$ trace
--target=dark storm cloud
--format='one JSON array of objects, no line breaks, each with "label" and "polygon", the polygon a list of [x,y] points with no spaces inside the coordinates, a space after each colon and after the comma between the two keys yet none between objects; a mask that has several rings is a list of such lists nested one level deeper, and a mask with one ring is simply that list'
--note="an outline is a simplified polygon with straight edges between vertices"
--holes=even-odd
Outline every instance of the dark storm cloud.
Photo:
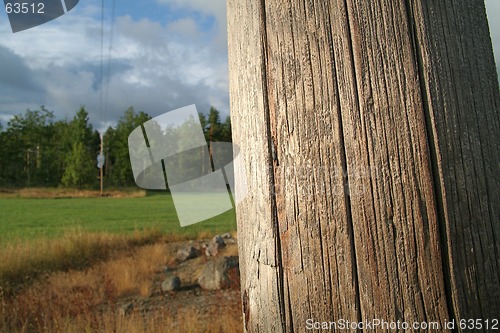
[{"label": "dark storm cloud", "polygon": [[5,99],[10,100],[31,100],[36,98],[35,96],[39,97],[44,91],[43,86],[38,81],[35,73],[33,73],[22,58],[6,48],[0,45],[0,91],[2,92],[0,96],[0,103],[5,102]]},{"label": "dark storm cloud", "polygon": [[[207,99],[207,94],[220,94],[220,92],[200,84],[195,86],[191,85],[187,85],[167,77],[163,77],[156,83],[154,79],[151,86],[136,86],[125,84],[120,84],[121,78],[119,76],[114,77],[109,86],[109,92],[101,112],[98,98],[90,99],[85,105],[89,112],[93,115],[93,119],[105,122],[116,122],[123,114],[126,109],[131,106],[137,111],[143,111],[154,117],[166,112],[188,105],[196,104],[198,111],[207,113],[212,105]],[[226,96],[221,98],[228,98],[227,94]],[[133,99],[129,98],[133,95]]]},{"label": "dark storm cloud", "polygon": [[21,57],[3,46],[0,47],[0,122],[4,129],[12,116],[18,114],[22,113],[28,108],[33,109],[39,107],[44,99],[46,92],[43,83],[38,73],[30,69],[25,60]]}]

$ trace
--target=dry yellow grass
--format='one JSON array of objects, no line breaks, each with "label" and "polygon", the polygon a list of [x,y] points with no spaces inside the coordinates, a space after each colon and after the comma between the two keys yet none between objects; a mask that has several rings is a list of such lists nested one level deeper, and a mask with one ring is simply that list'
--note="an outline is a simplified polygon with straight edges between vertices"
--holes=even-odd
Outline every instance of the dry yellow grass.
[{"label": "dry yellow grass", "polygon": [[158,273],[158,269],[168,261],[168,258],[163,244],[157,244],[149,246],[143,247],[136,253],[130,257],[125,257],[111,262],[98,268],[106,278],[107,282],[110,286],[115,297],[122,297],[128,295],[138,294],[144,297],[150,296],[151,290],[151,284],[155,274]]},{"label": "dry yellow grass", "polygon": [[[101,196],[100,191],[94,190],[66,189],[68,188],[24,188],[20,189],[0,189],[0,197],[3,198],[72,198],[82,198],[99,197]],[[130,191],[118,190],[108,190],[104,191],[104,195],[107,196],[119,198],[124,198],[126,197],[131,198],[142,197],[146,196],[146,190],[135,189]]]},{"label": "dry yellow grass", "polygon": [[15,295],[2,295],[0,290],[0,332],[59,332],[63,333],[82,332],[232,332],[240,332],[242,325],[240,307],[233,307],[222,310],[220,306],[204,309],[206,313],[201,314],[188,308],[180,310],[174,314],[163,308],[146,315],[135,312],[125,316],[116,307],[116,300],[132,295],[146,297],[150,295],[153,283],[161,268],[172,259],[168,257],[165,244],[161,242],[141,247],[97,264],[83,271],[73,270],[51,274],[35,282]]},{"label": "dry yellow grass", "polygon": [[127,249],[134,246],[153,242],[161,238],[161,233],[156,230],[137,232],[132,236],[101,233],[91,233],[77,230],[68,233],[57,239],[41,239],[7,244],[1,249],[0,272],[0,285],[5,293],[9,294],[14,293],[23,286],[34,281],[34,279],[42,274],[61,270],[80,269],[107,258],[114,252]]},{"label": "dry yellow grass", "polygon": [[[235,333],[242,332],[242,322],[240,316],[241,310],[234,308],[231,313],[225,313],[222,315],[215,315],[210,319],[203,317],[198,317],[187,311],[183,311],[178,315],[174,317],[165,311],[160,311],[154,316],[146,318],[139,314],[133,314],[129,316],[121,316],[111,311],[103,313],[89,321],[88,317],[83,315],[73,318],[67,318],[39,332],[64,333],[81,333],[85,332],[92,333],[96,332],[109,333],[153,333],[164,332],[187,333],[215,333],[222,332]],[[23,333],[33,331],[25,327],[17,331],[12,331],[12,333]],[[2,331],[2,333],[7,332],[11,331]]]}]

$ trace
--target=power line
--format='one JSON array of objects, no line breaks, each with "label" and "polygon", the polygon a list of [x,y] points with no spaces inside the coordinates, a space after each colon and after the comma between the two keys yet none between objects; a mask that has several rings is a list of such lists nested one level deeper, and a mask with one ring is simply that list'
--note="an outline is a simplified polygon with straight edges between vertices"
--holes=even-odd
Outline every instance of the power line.
[{"label": "power line", "polygon": [[[103,75],[104,71],[104,60],[103,62],[104,56],[104,0],[101,0],[101,31],[100,64],[100,88],[99,111],[99,119],[102,126],[103,112],[103,87],[104,79]],[[100,132],[100,151],[98,157],[98,161],[100,184],[100,192],[101,198],[103,195],[103,165],[101,161],[104,155],[103,154],[104,149],[103,142],[103,138],[104,134],[102,130]]]},{"label": "power line", "polygon": [[101,36],[100,55],[100,90],[99,111],[99,119],[102,125],[103,111],[103,98],[104,68],[104,0],[101,0],[101,23],[100,32]]},{"label": "power line", "polygon": [[104,101],[104,107],[106,111],[108,107],[109,95],[109,84],[111,76],[111,64],[112,52],[113,44],[114,32],[115,14],[116,4],[116,0],[113,0],[112,3],[111,19],[110,24],[110,34],[108,51],[107,68],[106,75],[107,81],[105,94]]},{"label": "power line", "polygon": [[[106,76],[106,88],[104,88],[104,20],[104,0],[101,0],[101,39],[100,62],[100,90],[99,115],[101,126],[105,124],[106,117],[105,116],[107,108],[108,110],[109,90],[110,74],[112,46],[113,46],[114,27],[115,15],[116,1],[113,0],[112,5],[112,12],[110,24],[110,35],[108,53]],[[100,168],[100,188],[101,196],[103,196],[103,188],[104,166],[105,162],[104,153],[104,133],[105,129],[102,129],[100,135],[100,151],[98,159],[98,164]]]}]

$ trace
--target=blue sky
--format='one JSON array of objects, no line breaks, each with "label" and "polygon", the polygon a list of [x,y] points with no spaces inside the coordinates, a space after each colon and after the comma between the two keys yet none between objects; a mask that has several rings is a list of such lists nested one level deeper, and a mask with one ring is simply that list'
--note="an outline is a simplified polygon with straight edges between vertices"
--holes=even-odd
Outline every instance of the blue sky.
[{"label": "blue sky", "polygon": [[[206,31],[212,29],[216,19],[213,15],[207,15],[202,9],[198,9],[192,6],[180,6],[174,2],[170,3],[166,1],[162,3],[156,0],[144,0],[140,1],[126,0],[121,1],[117,1],[117,5],[115,5],[115,14],[118,16],[130,16],[135,20],[139,20],[143,18],[147,18],[153,21],[165,23],[185,18],[192,18],[203,31]],[[105,2],[107,17],[111,15],[112,5],[110,1]]]},{"label": "blue sky", "polygon": [[[155,117],[165,112],[195,103],[200,111],[207,112],[210,106],[215,106],[225,115],[229,114],[226,17],[225,0],[117,0],[109,74],[103,86],[99,85],[101,52],[100,26],[101,0],[80,0],[79,4],[67,14],[53,21],[35,28],[14,34],[11,30],[4,10],[0,10],[0,120],[4,125],[12,115],[21,113],[28,108],[35,109],[43,104],[60,118],[72,118],[75,112],[81,105],[85,105],[90,114],[90,118],[95,127],[101,129],[114,124],[130,105]],[[500,19],[500,0],[486,0],[495,52],[500,59]],[[105,63],[107,66],[112,1],[105,0]],[[100,103],[101,89],[105,102],[101,108]]]}]

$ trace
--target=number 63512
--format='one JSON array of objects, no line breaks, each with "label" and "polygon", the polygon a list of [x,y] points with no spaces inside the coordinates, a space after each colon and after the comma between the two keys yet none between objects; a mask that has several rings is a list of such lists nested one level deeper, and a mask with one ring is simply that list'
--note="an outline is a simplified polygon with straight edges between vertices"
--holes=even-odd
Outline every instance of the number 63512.
[{"label": "number 63512", "polygon": [[14,2],[16,3],[7,3],[5,7],[7,14],[12,14],[10,13],[19,14],[44,14],[44,3],[20,3]]}]

